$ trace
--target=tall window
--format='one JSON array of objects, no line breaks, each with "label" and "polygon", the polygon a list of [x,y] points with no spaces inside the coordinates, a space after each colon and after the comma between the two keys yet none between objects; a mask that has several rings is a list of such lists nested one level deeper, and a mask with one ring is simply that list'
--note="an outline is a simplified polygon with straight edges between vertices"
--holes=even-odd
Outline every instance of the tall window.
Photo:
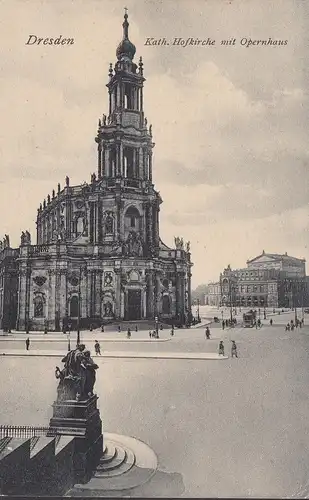
[{"label": "tall window", "polygon": [[163,305],[162,303],[163,314],[170,314],[170,299],[168,295],[164,295],[163,298]]},{"label": "tall window", "polygon": [[132,89],[130,85],[126,84],[125,86],[124,99],[124,105],[125,109],[133,109],[133,108]]},{"label": "tall window", "polygon": [[73,296],[70,301],[70,317],[74,318],[78,317],[78,306],[79,308],[78,298],[77,296]]},{"label": "tall window", "polygon": [[135,176],[134,154],[134,150],[133,148],[125,147],[124,150],[124,158],[123,156],[124,164],[124,177],[130,178],[134,178]]},{"label": "tall window", "polygon": [[39,318],[44,316],[44,304],[43,297],[41,296],[36,296],[34,299],[34,317]]}]

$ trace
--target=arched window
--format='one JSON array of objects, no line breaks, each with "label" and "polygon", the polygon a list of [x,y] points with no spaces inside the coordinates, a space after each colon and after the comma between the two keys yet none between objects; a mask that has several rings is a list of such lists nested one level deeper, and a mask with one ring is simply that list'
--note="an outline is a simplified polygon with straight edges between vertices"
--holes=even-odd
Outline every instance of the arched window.
[{"label": "arched window", "polygon": [[78,309],[79,307],[78,298],[77,296],[73,296],[70,301],[70,317],[74,318],[78,317]]},{"label": "arched window", "polygon": [[130,228],[139,229],[139,225],[140,215],[138,211],[135,207],[129,207],[126,212],[125,215],[125,224],[127,228],[132,229]]},{"label": "arched window", "polygon": [[163,314],[170,314],[170,299],[168,295],[164,295],[163,298],[163,304],[162,306]]},{"label": "arched window", "polygon": [[44,317],[44,301],[42,296],[36,296],[34,299],[34,317],[38,318],[40,317]]}]

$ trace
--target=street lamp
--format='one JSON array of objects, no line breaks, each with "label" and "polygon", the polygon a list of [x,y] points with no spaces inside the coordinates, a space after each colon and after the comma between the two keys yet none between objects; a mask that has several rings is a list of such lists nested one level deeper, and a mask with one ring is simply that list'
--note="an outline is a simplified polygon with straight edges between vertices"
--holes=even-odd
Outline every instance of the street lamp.
[{"label": "street lamp", "polygon": [[231,328],[233,325],[233,310],[232,293],[232,284],[230,280],[229,279],[229,283],[230,299],[230,312]]},{"label": "street lamp", "polygon": [[78,309],[77,328],[77,346],[80,345],[80,310],[81,292],[81,266],[80,268],[79,277],[78,296]]},{"label": "street lamp", "polygon": [[200,322],[200,313],[199,315],[200,309],[199,311],[200,301],[198,297],[197,302],[197,321]]},{"label": "street lamp", "polygon": [[159,338],[158,323],[158,318],[156,315],[155,320],[155,324],[156,338]]}]

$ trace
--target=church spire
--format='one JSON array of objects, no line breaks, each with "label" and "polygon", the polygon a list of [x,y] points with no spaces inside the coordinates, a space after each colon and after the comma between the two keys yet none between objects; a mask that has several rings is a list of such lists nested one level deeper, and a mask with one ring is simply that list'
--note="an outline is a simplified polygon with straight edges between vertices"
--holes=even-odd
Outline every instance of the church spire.
[{"label": "church spire", "polygon": [[128,10],[125,6],[124,10],[125,10],[123,26],[123,40],[128,39],[128,29],[129,25],[128,20],[128,14],[127,12]]},{"label": "church spire", "polygon": [[118,46],[116,51],[116,55],[118,60],[127,60],[132,61],[134,57],[136,50],[136,48],[134,44],[129,40],[128,36],[128,32],[129,24],[128,19],[127,8],[125,7],[124,21],[122,25],[123,27],[123,38],[119,45]]}]

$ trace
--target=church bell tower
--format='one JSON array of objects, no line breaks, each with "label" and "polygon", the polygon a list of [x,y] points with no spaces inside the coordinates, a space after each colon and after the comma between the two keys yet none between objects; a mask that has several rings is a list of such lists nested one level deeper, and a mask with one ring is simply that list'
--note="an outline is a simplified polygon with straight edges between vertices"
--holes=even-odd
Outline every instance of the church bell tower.
[{"label": "church bell tower", "polygon": [[129,26],[127,10],[125,12],[123,24],[123,38],[117,48],[116,53],[117,60],[114,66],[110,63],[109,74],[109,81],[107,85],[109,97],[109,112],[100,119],[96,141],[98,145],[98,170],[97,181],[104,180],[104,184],[115,196],[117,211],[115,215],[116,226],[113,237],[122,241],[138,239],[142,242],[143,249],[138,256],[153,257],[159,253],[159,206],[162,201],[158,192],[156,192],[152,183],[152,152],[154,145],[152,138],[152,126],[148,124],[144,114],[143,87],[145,80],[143,73],[143,63],[140,57],[138,66],[133,60],[137,49],[129,38]]}]

